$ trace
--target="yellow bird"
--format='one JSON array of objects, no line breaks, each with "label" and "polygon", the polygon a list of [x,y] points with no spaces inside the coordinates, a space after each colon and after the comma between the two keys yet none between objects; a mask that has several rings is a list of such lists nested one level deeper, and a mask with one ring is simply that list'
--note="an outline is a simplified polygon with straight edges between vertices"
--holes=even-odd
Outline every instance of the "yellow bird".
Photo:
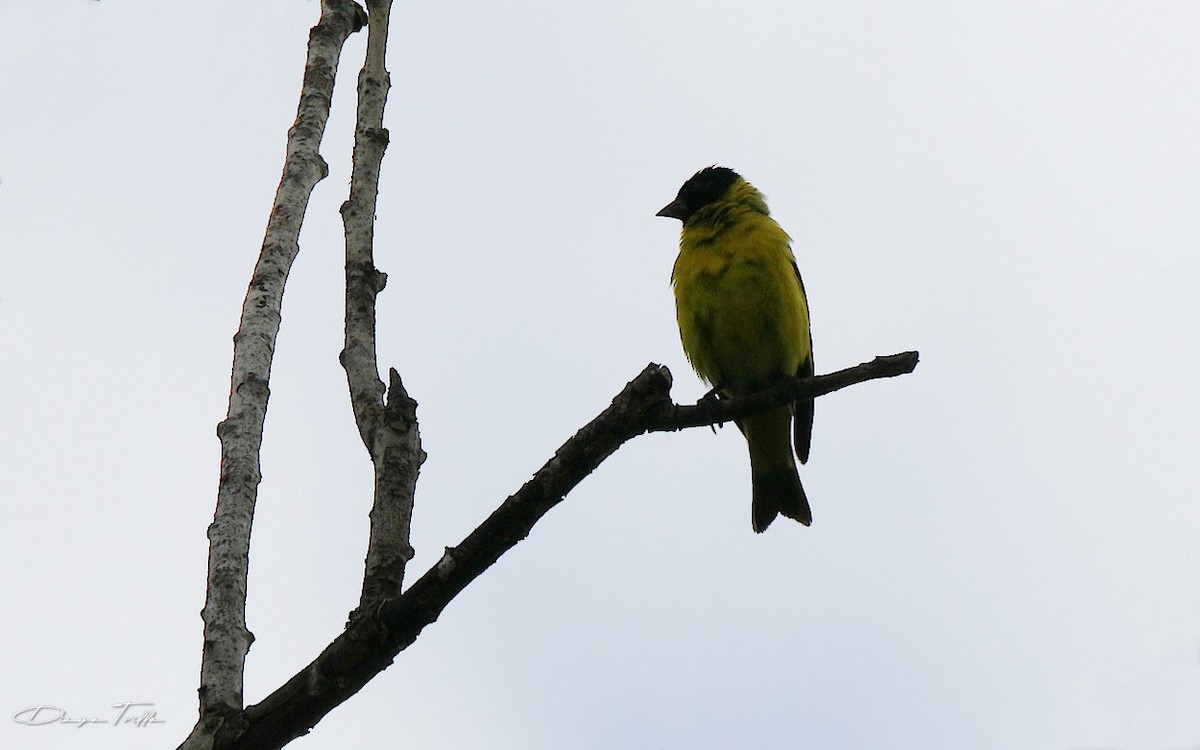
[{"label": "yellow bird", "polygon": [[[680,252],[671,272],[683,349],[698,375],[723,397],[739,397],[767,388],[783,376],[808,376],[814,373],[808,304],[787,233],[771,218],[763,195],[731,169],[713,166],[701,170],[683,184],[675,199],[656,214],[682,221]],[[808,399],[758,414],[737,423],[748,443],[752,477],[752,525],[755,532],[763,532],[779,513],[809,526],[812,514],[793,457],[792,436],[794,432],[796,457],[804,464],[809,455],[814,403]]]}]

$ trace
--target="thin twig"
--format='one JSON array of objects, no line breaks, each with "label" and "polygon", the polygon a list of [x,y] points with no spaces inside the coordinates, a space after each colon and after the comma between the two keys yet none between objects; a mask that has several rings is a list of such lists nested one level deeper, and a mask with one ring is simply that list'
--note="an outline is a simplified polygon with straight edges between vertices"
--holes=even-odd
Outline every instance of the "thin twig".
[{"label": "thin twig", "polygon": [[656,422],[647,428],[649,432],[670,431],[734,421],[776,406],[821,396],[867,379],[893,377],[913,372],[918,362],[918,352],[913,351],[885,356],[880,356],[869,362],[829,374],[807,378],[789,378],[764,391],[734,400],[708,400],[693,406],[675,406],[664,412]]},{"label": "thin twig", "polygon": [[204,635],[199,693],[200,719],[181,748],[211,747],[242,731],[243,675],[246,654],[254,637],[246,627],[245,610],[250,533],[261,474],[259,459],[271,369],[285,283],[298,251],[298,236],[313,187],[329,172],[318,151],[328,117],[338,59],[345,40],[366,21],[359,6],[347,0],[323,0],[321,17],[310,33],[304,79],[295,123],[289,131],[283,172],[270,214],[262,247],[244,302],[239,328],[235,336],[230,399],[227,417],[217,426],[221,445],[221,467],[216,508],[208,533],[210,545],[206,604],[203,611]]}]

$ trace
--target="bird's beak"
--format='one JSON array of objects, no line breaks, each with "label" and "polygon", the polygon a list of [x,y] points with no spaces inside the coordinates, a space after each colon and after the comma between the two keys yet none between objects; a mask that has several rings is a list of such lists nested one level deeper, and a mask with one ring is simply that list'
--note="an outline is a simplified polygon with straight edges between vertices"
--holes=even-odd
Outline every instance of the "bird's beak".
[{"label": "bird's beak", "polygon": [[687,215],[687,207],[680,199],[676,199],[660,210],[655,216],[674,218],[683,221]]}]

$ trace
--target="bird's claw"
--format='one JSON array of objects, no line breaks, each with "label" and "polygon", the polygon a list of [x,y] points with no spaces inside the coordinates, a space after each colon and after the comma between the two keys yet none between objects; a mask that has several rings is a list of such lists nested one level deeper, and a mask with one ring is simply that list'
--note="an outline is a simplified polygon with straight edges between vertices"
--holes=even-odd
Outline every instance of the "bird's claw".
[{"label": "bird's claw", "polygon": [[[705,409],[706,414],[710,414],[711,407],[720,401],[722,397],[718,388],[715,387],[698,400],[697,405]],[[724,427],[724,421],[710,423],[710,428],[715,435],[718,427]]]}]

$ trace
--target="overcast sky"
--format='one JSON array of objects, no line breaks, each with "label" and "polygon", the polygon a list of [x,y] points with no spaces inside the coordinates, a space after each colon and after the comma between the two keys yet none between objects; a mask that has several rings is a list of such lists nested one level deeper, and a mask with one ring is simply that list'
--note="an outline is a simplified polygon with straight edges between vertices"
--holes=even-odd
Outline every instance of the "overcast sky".
[{"label": "overcast sky", "polygon": [[[414,520],[415,578],[475,526],[651,360],[671,367],[680,403],[703,395],[678,343],[669,278],[680,227],[653,215],[696,169],[714,163],[736,168],[760,189],[791,236],[809,294],[818,372],[913,348],[922,354],[914,375],[856,386],[818,400],[811,461],[801,470],[816,519],[811,529],[781,519],[761,537],[750,532],[748,457],[736,429],[643,437],[624,447],[451,606],[393,666],[292,746],[530,750],[708,748],[1171,750],[1200,747],[1200,400],[1197,396],[1200,253],[1200,4],[1180,2],[560,2],[396,3],[389,63],[392,80],[376,257],[390,282],[379,303],[381,363],[398,368],[416,400],[426,452]],[[232,337],[276,185],[316,1],[0,0],[0,498],[4,499],[0,745],[30,749],[175,747],[195,722],[207,538],[219,472],[215,425],[226,412]],[[341,203],[346,196],[359,35],[348,44],[323,153],[332,172],[316,189],[287,292],[273,378],[251,562],[247,701],[259,701],[336,636],[358,597],[370,499],[371,467],[356,435],[341,367]],[[24,726],[9,717],[34,705],[107,720],[121,701],[154,703],[154,726]]]}]

